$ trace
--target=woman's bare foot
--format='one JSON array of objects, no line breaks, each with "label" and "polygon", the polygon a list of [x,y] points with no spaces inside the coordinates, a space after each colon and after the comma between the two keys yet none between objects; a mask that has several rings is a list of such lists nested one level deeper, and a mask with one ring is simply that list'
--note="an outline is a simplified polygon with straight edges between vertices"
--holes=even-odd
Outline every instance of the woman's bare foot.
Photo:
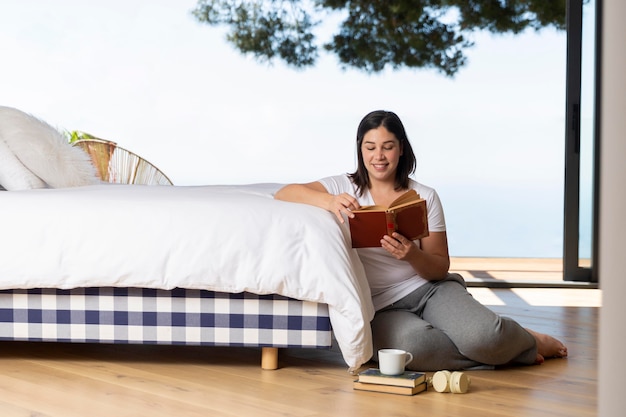
[{"label": "woman's bare foot", "polygon": [[537,356],[536,363],[543,363],[546,358],[560,358],[567,357],[568,353],[567,348],[564,344],[555,338],[546,334],[536,332],[530,329],[525,329],[535,338],[537,345]]}]

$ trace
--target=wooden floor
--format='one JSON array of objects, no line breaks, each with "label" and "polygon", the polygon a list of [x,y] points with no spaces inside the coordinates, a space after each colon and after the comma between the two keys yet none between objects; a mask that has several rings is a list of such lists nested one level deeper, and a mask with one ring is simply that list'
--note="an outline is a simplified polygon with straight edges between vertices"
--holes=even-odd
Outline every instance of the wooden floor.
[{"label": "wooden floor", "polygon": [[[468,394],[442,394],[431,390],[412,397],[352,391],[352,380],[338,350],[280,350],[279,369],[275,371],[260,370],[260,351],[256,349],[155,346],[127,346],[9,342],[0,342],[0,416],[62,417],[181,416],[360,416],[462,416],[467,417],[522,416],[597,416],[597,327],[601,290],[590,288],[488,288],[481,286],[469,288],[475,297],[499,313],[513,317],[523,325],[558,337],[568,345],[570,358],[550,360],[539,366],[468,372],[472,381]],[[482,265],[481,270],[489,270],[494,267]]]}]

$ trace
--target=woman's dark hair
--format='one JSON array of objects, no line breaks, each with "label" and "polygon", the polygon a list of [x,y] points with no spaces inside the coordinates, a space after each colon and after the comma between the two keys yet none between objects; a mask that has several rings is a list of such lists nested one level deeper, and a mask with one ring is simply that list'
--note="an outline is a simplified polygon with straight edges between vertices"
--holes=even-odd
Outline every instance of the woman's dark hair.
[{"label": "woman's dark hair", "polygon": [[369,112],[361,121],[357,130],[357,139],[356,137],[358,163],[357,170],[348,175],[357,187],[357,192],[360,197],[366,189],[371,186],[367,170],[364,162],[361,148],[364,137],[367,132],[382,126],[395,135],[400,144],[401,154],[396,172],[395,181],[395,190],[407,189],[409,186],[409,176],[414,173],[416,166],[416,159],[404,127],[399,117],[393,112],[381,110]]}]

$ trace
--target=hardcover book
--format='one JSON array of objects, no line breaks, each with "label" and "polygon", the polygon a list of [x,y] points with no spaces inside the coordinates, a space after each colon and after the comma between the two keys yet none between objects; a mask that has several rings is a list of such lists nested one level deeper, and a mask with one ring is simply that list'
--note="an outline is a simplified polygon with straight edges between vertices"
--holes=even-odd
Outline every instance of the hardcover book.
[{"label": "hardcover book", "polygon": [[387,393],[403,395],[414,395],[427,389],[427,383],[425,382],[421,383],[414,387],[405,387],[399,386],[387,385],[364,383],[360,382],[357,380],[353,382],[353,389],[355,390],[375,392]]},{"label": "hardcover book", "polygon": [[406,371],[402,374],[398,375],[390,375],[382,374],[379,369],[374,368],[370,368],[363,371],[358,374],[358,382],[376,384],[397,386],[410,387],[414,387],[425,382],[427,376],[423,373],[410,371]]},{"label": "hardcover book", "polygon": [[410,240],[420,239],[429,235],[426,202],[414,189],[409,191],[393,201],[389,208],[375,205],[364,206],[357,210],[353,210],[354,218],[349,218],[349,224],[353,248],[380,247],[380,241],[384,235],[391,235],[395,230]]}]

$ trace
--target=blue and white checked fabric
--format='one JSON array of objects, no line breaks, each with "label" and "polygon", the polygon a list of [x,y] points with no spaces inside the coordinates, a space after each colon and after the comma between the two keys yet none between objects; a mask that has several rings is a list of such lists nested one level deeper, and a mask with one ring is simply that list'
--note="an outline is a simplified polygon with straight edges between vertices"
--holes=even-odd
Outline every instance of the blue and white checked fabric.
[{"label": "blue and white checked fabric", "polygon": [[54,289],[0,290],[0,340],[56,341],[61,342],[160,344],[265,347],[298,347],[329,348],[332,342],[330,322],[327,305],[291,299],[277,295],[257,295],[249,293],[230,294],[201,290],[175,289],[170,291],[140,288],[79,288],[68,290]]}]

